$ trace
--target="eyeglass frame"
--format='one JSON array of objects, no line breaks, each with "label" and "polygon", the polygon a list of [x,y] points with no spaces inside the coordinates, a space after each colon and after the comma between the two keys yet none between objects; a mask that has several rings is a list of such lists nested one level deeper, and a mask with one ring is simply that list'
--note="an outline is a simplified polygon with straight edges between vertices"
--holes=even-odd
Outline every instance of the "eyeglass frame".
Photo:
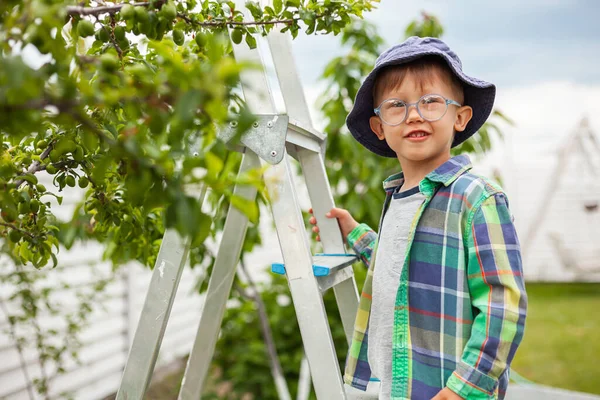
[{"label": "eyeglass frame", "polygon": [[[389,126],[397,126],[403,123],[407,119],[410,107],[415,106],[418,114],[425,120],[429,122],[434,122],[439,120],[443,118],[447,112],[449,105],[455,105],[462,108],[462,105],[454,100],[449,99],[442,95],[434,93],[430,93],[424,95],[420,97],[418,101],[414,103],[408,103],[401,99],[397,98],[391,98],[383,100],[378,107],[374,109],[374,113],[380,118],[382,122]],[[423,116],[418,106],[418,105],[426,96],[439,96],[445,100],[446,108],[444,112],[439,118],[435,119],[428,119]],[[384,120],[381,116],[381,108],[384,103],[391,100],[396,100],[400,101],[404,103],[406,107],[405,115],[402,121],[398,123],[394,124],[389,123]]]}]

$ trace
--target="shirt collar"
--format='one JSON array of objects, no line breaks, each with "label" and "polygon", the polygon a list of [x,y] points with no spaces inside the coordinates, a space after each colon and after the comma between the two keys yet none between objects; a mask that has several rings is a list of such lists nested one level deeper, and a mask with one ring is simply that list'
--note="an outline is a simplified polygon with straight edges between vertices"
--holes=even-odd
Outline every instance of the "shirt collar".
[{"label": "shirt collar", "polygon": [[[467,155],[462,154],[451,158],[447,161],[431,172],[420,182],[419,186],[422,193],[426,195],[433,193],[433,189],[438,185],[449,186],[460,176],[472,168],[472,165],[470,159]],[[392,193],[400,186],[404,183],[404,176],[402,172],[400,172],[389,177],[383,181],[383,187],[387,194]]]}]

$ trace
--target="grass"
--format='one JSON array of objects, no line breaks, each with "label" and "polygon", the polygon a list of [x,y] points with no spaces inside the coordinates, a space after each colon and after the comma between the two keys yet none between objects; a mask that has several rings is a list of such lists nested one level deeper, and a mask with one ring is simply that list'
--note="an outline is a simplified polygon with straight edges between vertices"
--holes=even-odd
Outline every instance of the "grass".
[{"label": "grass", "polygon": [[522,376],[536,383],[578,391],[600,394],[600,283],[553,284],[529,283],[527,287],[529,306],[524,338],[511,367]]}]

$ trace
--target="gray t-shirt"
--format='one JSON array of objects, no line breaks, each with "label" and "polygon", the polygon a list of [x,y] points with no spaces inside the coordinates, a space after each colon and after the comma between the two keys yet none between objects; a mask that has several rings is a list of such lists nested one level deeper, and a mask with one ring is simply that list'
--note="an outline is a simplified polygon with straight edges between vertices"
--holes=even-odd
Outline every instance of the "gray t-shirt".
[{"label": "gray t-shirt", "polygon": [[385,215],[380,232],[374,268],[372,301],[369,324],[368,349],[368,359],[373,375],[381,381],[381,388],[379,399],[389,400],[391,396],[392,364],[392,344],[394,320],[394,310],[396,297],[399,286],[400,275],[404,262],[410,228],[418,208],[423,202],[425,198],[416,187],[402,192],[394,193],[389,207]]}]

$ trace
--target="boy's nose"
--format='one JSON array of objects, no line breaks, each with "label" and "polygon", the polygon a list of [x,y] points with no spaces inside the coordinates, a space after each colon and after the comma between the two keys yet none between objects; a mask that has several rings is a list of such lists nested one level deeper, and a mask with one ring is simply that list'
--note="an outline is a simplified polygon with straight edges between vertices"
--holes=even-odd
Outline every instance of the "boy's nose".
[{"label": "boy's nose", "polygon": [[417,110],[417,106],[415,105],[409,105],[408,108],[407,112],[406,123],[408,123],[416,121],[423,121],[423,119],[420,115]]}]

